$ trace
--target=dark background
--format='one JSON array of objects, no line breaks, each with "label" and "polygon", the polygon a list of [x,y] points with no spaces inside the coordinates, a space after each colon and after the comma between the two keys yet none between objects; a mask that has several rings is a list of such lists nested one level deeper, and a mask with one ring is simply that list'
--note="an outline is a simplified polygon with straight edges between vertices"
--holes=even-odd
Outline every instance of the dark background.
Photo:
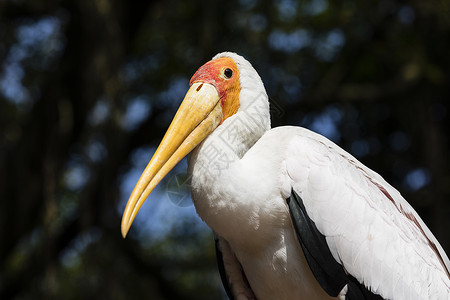
[{"label": "dark background", "polygon": [[165,131],[188,86],[188,80],[200,66],[218,52],[229,50],[245,56],[261,75],[273,104],[273,125],[291,124],[305,126],[327,136],[384,177],[413,205],[449,254],[450,248],[450,166],[449,162],[450,38],[450,1],[396,0],[340,1],[322,0],[298,1],[174,1],[52,0],[44,1],[2,0],[0,9],[0,299],[220,299],[223,294],[216,270],[212,235],[195,214],[182,185],[183,167],[177,168],[145,204],[126,241],[120,235],[121,214],[130,191]]}]

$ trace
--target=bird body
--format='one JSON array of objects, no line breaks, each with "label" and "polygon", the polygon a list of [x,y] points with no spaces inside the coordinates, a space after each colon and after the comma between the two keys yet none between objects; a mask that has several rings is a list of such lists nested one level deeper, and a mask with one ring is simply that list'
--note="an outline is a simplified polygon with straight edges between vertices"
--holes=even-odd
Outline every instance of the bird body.
[{"label": "bird body", "polygon": [[[328,299],[338,296],[345,300],[350,285],[340,286],[335,296],[326,292],[323,282],[299,242],[299,226],[286,201],[294,193],[301,199],[306,215],[326,242],[326,246],[313,251],[313,255],[324,256],[328,253],[335,264],[372,294],[387,299],[450,299],[449,260],[439,243],[407,201],[379,175],[368,168],[328,139],[304,128],[287,126],[270,129],[269,103],[262,81],[250,63],[236,54],[227,52],[218,55],[198,70],[191,80],[191,87],[160,146],[143,174],[131,196],[125,212],[121,230],[126,233],[139,207],[160,179],[185,155],[191,151],[188,170],[193,202],[199,215],[217,235],[225,280],[234,299]],[[183,117],[188,106],[192,106],[201,93],[201,98],[211,99],[209,104],[195,104],[202,108],[208,106],[202,116],[205,121],[190,121],[202,112],[196,112],[193,117]],[[189,123],[187,131],[179,129],[178,120]]]},{"label": "bird body", "polygon": [[[262,153],[278,153],[284,145],[272,143],[271,139],[278,130],[274,130],[265,135],[241,158],[233,154],[231,147],[221,148],[227,157],[234,157],[234,161],[228,161],[229,165],[227,169],[223,169],[223,162],[218,158],[212,162],[207,155],[201,158],[215,142],[222,145],[223,141],[216,135],[211,136],[193,152],[189,160],[188,174],[190,175],[192,197],[198,214],[228,245],[240,264],[253,292],[258,299],[295,299],[303,297],[310,299],[331,299],[321,288],[310,271],[296,238],[282,193],[282,178],[277,171],[282,169],[283,160],[278,156],[260,157]],[[204,173],[205,164],[209,170],[217,170],[216,174]]]},{"label": "bird body", "polygon": [[[443,265],[445,254],[441,247],[437,253],[429,244],[440,245],[431,234],[422,232],[426,227],[411,207],[400,194],[379,176],[329,140],[304,128],[296,127],[277,127],[265,133],[245,155],[217,177],[202,178],[197,176],[190,159],[189,169],[192,174],[192,193],[197,212],[213,230],[227,241],[240,262],[252,288],[258,299],[274,299],[268,288],[273,290],[279,299],[295,299],[301,295],[311,299],[329,298],[327,294],[317,293],[306,294],[307,287],[315,286],[308,280],[313,277],[297,243],[285,202],[293,188],[300,193],[311,218],[326,237],[335,259],[344,265],[348,272],[370,284],[372,291],[381,293],[386,299],[446,299],[441,297],[449,292],[449,279]],[[201,147],[192,154],[191,160],[197,158]],[[214,132],[205,143],[215,141]],[[422,289],[424,281],[431,289]],[[286,293],[285,297],[280,296],[279,291]],[[301,282],[308,282],[302,289]],[[413,219],[421,223],[419,228]],[[302,291],[298,296],[294,291]],[[259,293],[257,286],[262,285]],[[409,213],[414,219],[408,218]]]}]

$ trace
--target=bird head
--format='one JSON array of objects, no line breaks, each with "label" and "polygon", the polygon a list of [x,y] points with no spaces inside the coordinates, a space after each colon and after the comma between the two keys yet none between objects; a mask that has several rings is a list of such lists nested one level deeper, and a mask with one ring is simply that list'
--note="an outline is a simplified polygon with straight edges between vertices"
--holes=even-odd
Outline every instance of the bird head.
[{"label": "bird head", "polygon": [[[156,186],[178,162],[188,154],[198,145],[213,131],[229,117],[236,114],[240,106],[241,74],[235,59],[251,65],[237,54],[223,53],[218,55],[212,60],[200,67],[190,80],[190,87],[188,91],[159,146],[141,176],[131,194],[125,209],[122,220],[121,229],[123,237],[126,236],[137,213],[148,196]],[[250,66],[258,78],[255,70]]]}]

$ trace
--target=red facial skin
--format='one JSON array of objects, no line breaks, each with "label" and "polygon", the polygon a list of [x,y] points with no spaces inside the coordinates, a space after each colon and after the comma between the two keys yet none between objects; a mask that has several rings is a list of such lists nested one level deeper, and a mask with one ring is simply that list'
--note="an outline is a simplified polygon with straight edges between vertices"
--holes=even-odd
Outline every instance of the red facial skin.
[{"label": "red facial skin", "polygon": [[[231,58],[223,57],[208,62],[198,69],[191,79],[190,82],[190,87],[193,83],[200,82],[212,84],[217,89],[221,103],[223,115],[222,122],[230,116],[236,113],[239,107],[239,94],[240,92],[239,71],[235,63]],[[232,70],[232,74],[229,79],[225,74],[227,69]],[[228,70],[226,75],[230,74]]]}]

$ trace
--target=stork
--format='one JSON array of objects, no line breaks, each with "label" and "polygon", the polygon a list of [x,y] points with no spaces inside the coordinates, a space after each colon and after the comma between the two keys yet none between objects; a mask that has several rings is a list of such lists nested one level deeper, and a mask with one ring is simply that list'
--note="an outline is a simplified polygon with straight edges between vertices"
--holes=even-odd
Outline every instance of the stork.
[{"label": "stork", "polygon": [[268,97],[261,78],[249,62],[235,53],[224,51],[198,69],[190,81],[190,87],[163,139],[133,190],[124,212],[121,227],[123,237],[125,237],[139,209],[154,188],[182,158],[189,154],[188,167],[192,197],[197,213],[215,233],[218,264],[224,286],[230,299],[450,299],[450,262],[444,250],[416,212],[400,193],[377,174],[328,139],[305,128],[286,126],[271,129]]}]

